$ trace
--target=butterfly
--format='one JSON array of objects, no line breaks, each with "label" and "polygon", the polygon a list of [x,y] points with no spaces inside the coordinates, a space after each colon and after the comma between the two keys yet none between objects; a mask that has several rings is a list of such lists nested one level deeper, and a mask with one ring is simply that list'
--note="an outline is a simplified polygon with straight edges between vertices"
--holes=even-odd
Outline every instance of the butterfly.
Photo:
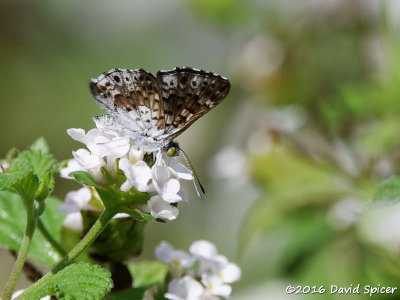
[{"label": "butterfly", "polygon": [[230,83],[228,79],[214,73],[187,67],[182,67],[167,71],[159,70],[155,76],[142,69],[131,70],[127,69],[113,69],[104,73],[95,79],[91,79],[89,85],[92,95],[102,107],[106,109],[108,113],[94,118],[96,123],[104,128],[120,132],[130,137],[138,147],[145,151],[150,152],[161,149],[179,148],[178,144],[172,141],[199,118],[221,102],[228,95],[230,88]]}]

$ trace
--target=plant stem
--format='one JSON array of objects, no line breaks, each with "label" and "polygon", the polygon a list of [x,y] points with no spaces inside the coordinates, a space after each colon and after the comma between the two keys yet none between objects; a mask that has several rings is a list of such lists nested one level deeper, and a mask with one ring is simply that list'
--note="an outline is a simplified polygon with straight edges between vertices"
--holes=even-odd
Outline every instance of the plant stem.
[{"label": "plant stem", "polygon": [[43,223],[39,217],[38,221],[38,225],[37,223],[38,228],[43,235],[50,244],[58,251],[61,256],[63,256],[67,255],[67,253],[60,243],[56,240],[54,238],[50,233],[46,227]]},{"label": "plant stem", "polygon": [[6,300],[12,299],[11,298],[14,290],[22,270],[28,253],[33,236],[36,226],[37,217],[35,215],[33,209],[27,209],[27,224],[24,236],[21,245],[17,258],[10,276],[3,293],[1,299]]},{"label": "plant stem", "polygon": [[37,282],[31,286],[21,295],[21,299],[29,299],[28,296],[39,289],[47,283],[49,279],[53,275],[75,261],[75,259],[91,245],[104,229],[108,223],[116,213],[116,211],[109,209],[105,209],[103,212],[86,235],[55,267]]}]

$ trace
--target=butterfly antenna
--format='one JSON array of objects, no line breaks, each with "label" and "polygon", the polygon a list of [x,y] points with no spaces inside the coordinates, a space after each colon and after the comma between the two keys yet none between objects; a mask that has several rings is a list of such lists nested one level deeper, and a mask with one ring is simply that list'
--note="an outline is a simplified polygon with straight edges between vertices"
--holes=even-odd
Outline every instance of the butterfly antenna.
[{"label": "butterfly antenna", "polygon": [[185,152],[181,149],[179,147],[179,153],[182,153],[183,158],[184,157],[187,167],[192,170],[193,174],[195,175],[195,179],[193,179],[193,183],[195,187],[196,192],[198,196],[202,201],[203,199],[195,180],[196,179],[203,194],[205,194],[205,190],[200,181],[188,157]]}]

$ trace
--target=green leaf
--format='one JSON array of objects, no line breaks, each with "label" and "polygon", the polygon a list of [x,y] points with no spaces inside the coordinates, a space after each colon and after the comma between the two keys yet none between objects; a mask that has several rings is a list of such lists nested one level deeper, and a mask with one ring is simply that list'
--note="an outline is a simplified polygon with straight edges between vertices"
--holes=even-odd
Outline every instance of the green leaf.
[{"label": "green leaf", "polygon": [[[21,198],[18,194],[7,191],[0,191],[0,246],[6,248],[13,250],[18,251],[23,237],[26,225],[26,212]],[[58,253],[47,241],[43,236],[40,231],[36,230],[28,255],[28,257],[38,260],[50,266],[54,265],[62,258]],[[64,217],[65,216],[58,211],[58,207],[61,203],[61,201],[53,197],[49,197],[46,201],[46,209],[41,219],[52,235],[56,240],[60,240],[60,230]]]},{"label": "green leaf", "polygon": [[400,177],[396,176],[394,176],[379,185],[377,190],[373,197],[373,204],[374,206],[378,204],[378,203],[382,205],[391,205],[400,202]]},{"label": "green leaf", "polygon": [[142,300],[146,291],[146,289],[144,288],[131,288],[133,289],[129,289],[117,292],[114,292],[108,295],[107,295],[106,299],[109,300]]},{"label": "green leaf", "polygon": [[31,150],[35,152],[42,152],[40,153],[45,154],[49,153],[49,147],[46,141],[43,137],[39,137],[30,147],[30,151]]},{"label": "green leaf", "polygon": [[150,287],[159,284],[163,283],[167,275],[169,269],[168,265],[160,261],[139,261],[131,264],[128,267],[134,279],[134,287]]},{"label": "green leaf", "polygon": [[110,273],[98,265],[81,262],[70,265],[63,269],[51,277],[49,279],[46,283],[37,290],[32,292],[26,297],[22,296],[22,299],[39,299],[47,295],[56,296],[59,300],[86,299],[102,299],[106,293],[110,291],[113,286]]},{"label": "green leaf", "polygon": [[69,175],[74,177],[78,182],[89,186],[97,186],[97,183],[94,177],[90,173],[82,171],[77,171],[69,174]]},{"label": "green leaf", "polygon": [[25,176],[26,172],[22,171],[16,171],[18,172],[7,173],[3,173],[5,174],[0,173],[0,190],[6,190],[13,187],[15,184]]},{"label": "green leaf", "polygon": [[35,199],[38,201],[42,201],[46,199],[51,192],[53,191],[55,183],[53,179],[52,172],[53,171],[48,171],[46,175],[43,179],[36,193]]},{"label": "green leaf", "polygon": [[[136,205],[146,204],[149,198],[149,194],[145,193],[138,192],[133,188],[128,192],[123,192],[117,188],[113,187],[104,188],[102,187],[96,187],[96,191],[97,191],[105,206],[106,207],[126,206],[128,208],[132,207]],[[140,213],[136,212],[131,212],[141,220],[148,219],[141,211]],[[127,211],[120,210],[120,212],[125,212]]]},{"label": "green leaf", "polygon": [[57,166],[57,162],[51,154],[44,154],[40,152],[24,151],[15,158],[11,165],[10,172],[25,171],[29,172],[33,172],[39,179],[41,181],[43,180],[49,170]]},{"label": "green leaf", "polygon": [[115,176],[111,175],[106,168],[103,167],[100,169],[103,177],[107,186],[113,185],[116,184],[116,180]]},{"label": "green leaf", "polygon": [[31,172],[29,172],[23,177],[15,184],[14,183],[14,187],[21,196],[24,201],[24,202],[29,208],[32,205],[35,198],[36,193],[39,187],[39,180],[37,176]]}]

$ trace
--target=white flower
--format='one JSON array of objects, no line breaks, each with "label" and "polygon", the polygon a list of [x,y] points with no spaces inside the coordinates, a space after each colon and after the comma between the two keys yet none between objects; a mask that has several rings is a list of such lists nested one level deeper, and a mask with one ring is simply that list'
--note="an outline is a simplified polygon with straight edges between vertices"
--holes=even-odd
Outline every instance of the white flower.
[{"label": "white flower", "polygon": [[89,202],[92,198],[92,194],[91,190],[87,187],[82,187],[81,189],[67,193],[65,200],[65,202],[58,207],[59,211],[65,214],[68,214],[78,212],[82,210],[86,210],[97,211],[99,210],[95,207],[89,204]]},{"label": "white flower", "polygon": [[92,198],[92,194],[91,190],[87,187],[82,187],[81,189],[67,193],[65,200],[65,202],[58,207],[59,211],[67,215],[63,222],[63,226],[67,227],[76,231],[83,231],[83,221],[82,216],[80,212],[81,210],[100,211],[97,208],[89,204],[89,203]]},{"label": "white flower", "polygon": [[133,147],[131,147],[130,152],[129,150],[128,157],[129,161],[133,164],[139,161],[143,160],[144,156],[144,151],[140,149]]},{"label": "white flower", "polygon": [[148,183],[152,176],[151,170],[147,164],[143,161],[138,161],[134,164],[131,164],[127,158],[122,158],[119,162],[119,167],[124,173],[127,179],[125,183],[121,186],[121,190],[127,192],[134,186],[139,192],[147,192],[148,188]]},{"label": "white flower", "polygon": [[105,166],[105,161],[97,156],[90,153],[88,150],[84,149],[80,149],[75,152],[72,152],[73,155],[75,160],[78,164],[79,168],[83,169],[85,171],[90,173],[94,177],[96,181],[100,182],[104,181],[101,172],[101,167]]},{"label": "white flower", "polygon": [[231,283],[236,281],[240,279],[241,275],[241,271],[239,267],[235,264],[229,262],[225,256],[219,254],[214,244],[204,240],[194,241],[190,247],[189,250],[192,255],[198,259],[200,263],[198,272],[200,276],[206,274],[217,275],[221,279],[223,283]]},{"label": "white flower", "polygon": [[70,173],[78,171],[87,171],[86,169],[79,164],[76,160],[72,159],[68,161],[67,167],[64,168],[60,170],[60,176],[63,178],[70,179],[74,177],[68,175],[70,174]]},{"label": "white flower", "polygon": [[176,250],[168,243],[164,241],[163,241],[156,247],[155,252],[155,256],[160,260],[170,265],[174,268],[176,268],[183,269],[192,267],[194,263],[195,259],[188,254],[187,252],[180,250]]},{"label": "white flower", "polygon": [[[151,197],[146,206],[145,210],[149,211],[154,218],[161,218],[171,220],[176,219],[180,211],[171,204],[179,202],[183,200],[187,201],[187,192],[181,188],[179,179],[188,180],[193,180],[192,171],[187,168],[178,162],[175,157],[168,157],[163,150],[156,151],[157,155],[154,165],[150,168],[144,160],[145,154],[143,150],[131,144],[131,140],[124,131],[113,130],[108,128],[103,127],[101,123],[95,120],[97,128],[92,129],[87,132],[83,129],[75,128],[68,129],[67,132],[72,138],[86,145],[89,150],[81,149],[73,152],[74,159],[69,161],[67,167],[60,171],[61,176],[67,178],[72,178],[69,174],[76,171],[82,171],[90,173],[95,179],[97,183],[104,184],[105,180],[103,177],[102,168],[105,168],[111,176],[117,176],[118,168],[124,173],[126,180],[120,187],[121,191],[128,192],[132,187],[141,192],[145,192],[149,193]],[[78,214],[67,218],[68,219],[78,218]]]},{"label": "white flower", "polygon": [[202,277],[201,281],[206,288],[206,290],[205,294],[227,297],[231,294],[232,289],[230,285],[224,284],[224,282],[219,276],[215,275],[204,274]]},{"label": "white flower", "polygon": [[67,214],[63,222],[63,226],[73,230],[74,231],[78,232],[82,232],[84,228],[83,227],[83,219],[80,211],[76,212]]},{"label": "white flower", "polygon": [[148,203],[151,215],[155,218],[160,218],[169,220],[173,220],[177,218],[179,211],[176,207],[163,200],[160,195],[156,195],[152,197],[151,197]]},{"label": "white flower", "polygon": [[110,134],[106,135],[98,129],[90,129],[87,133],[82,129],[71,128],[67,130],[67,133],[74,139],[86,145],[90,151],[84,149],[80,149],[73,153],[74,159],[69,161],[68,166],[60,171],[61,176],[65,178],[70,178],[69,173],[76,171],[83,171],[91,173],[93,175],[97,182],[101,183],[104,181],[101,172],[101,168],[105,167],[112,175],[116,175],[116,159],[127,155],[130,149],[130,141],[129,137],[122,137],[117,134],[111,135]]},{"label": "white flower", "polygon": [[168,288],[168,293],[163,295],[168,299],[216,300],[221,299],[218,297],[228,297],[231,293],[232,289],[229,284],[239,279],[241,275],[241,269],[235,264],[229,262],[225,256],[219,254],[214,244],[204,240],[200,240],[193,243],[190,248],[190,251],[193,256],[182,250],[175,250],[171,245],[166,242],[161,242],[159,246],[155,249],[155,254],[158,259],[167,263],[172,267],[171,273],[174,278],[179,278],[183,273],[184,278],[172,280]]},{"label": "white flower", "polygon": [[172,178],[170,172],[169,168],[163,165],[154,165],[152,168],[152,182],[156,190],[163,200],[169,203],[174,203],[182,201],[182,197],[178,193],[180,189],[180,184],[178,179]]},{"label": "white flower", "polygon": [[173,300],[198,300],[203,299],[202,296],[204,291],[204,287],[197,281],[190,276],[186,276],[180,279],[175,279],[170,282],[168,286],[168,293],[164,294],[165,298]]}]

